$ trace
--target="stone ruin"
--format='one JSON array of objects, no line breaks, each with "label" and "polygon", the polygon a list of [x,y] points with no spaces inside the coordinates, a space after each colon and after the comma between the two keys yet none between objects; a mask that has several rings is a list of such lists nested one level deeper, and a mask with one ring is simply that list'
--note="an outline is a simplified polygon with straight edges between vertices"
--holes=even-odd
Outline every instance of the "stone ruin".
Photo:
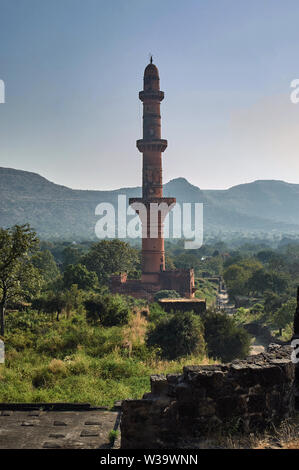
[{"label": "stone ruin", "polygon": [[[272,344],[268,346],[267,351],[257,355],[252,355],[243,360],[236,360],[227,364],[192,366],[183,367],[183,374],[156,375],[151,377],[151,391],[138,400],[125,400],[122,405],[121,434],[121,447],[125,449],[179,448],[182,444],[209,437],[213,433],[238,431],[248,433],[262,431],[287,419],[292,418],[299,409],[299,364],[292,357],[292,352],[299,360],[299,351],[294,344]],[[297,307],[294,315],[293,336],[292,340],[299,340],[299,286],[297,292]]]},{"label": "stone ruin", "polygon": [[291,347],[274,344],[269,346],[267,352],[222,365],[185,366],[182,374],[159,375],[151,377],[151,391],[138,400],[124,400],[122,407],[121,432],[121,447],[125,449],[179,448],[182,443],[205,437],[218,431],[243,431],[247,433],[263,430],[293,416],[295,411],[295,366],[291,360]]},{"label": "stone ruin", "polygon": [[[264,430],[294,416],[295,411],[299,409],[299,365],[292,358],[293,348],[289,345],[271,343],[265,353],[249,356],[244,360],[236,360],[228,364],[193,366],[184,367],[182,374],[157,375],[151,377],[151,391],[138,400],[125,400],[122,405],[121,434],[121,447],[125,449],[179,448],[182,443],[207,437],[213,433],[239,431],[248,433]],[[297,292],[297,307],[294,316],[294,331],[293,340],[299,340],[299,286]]]}]

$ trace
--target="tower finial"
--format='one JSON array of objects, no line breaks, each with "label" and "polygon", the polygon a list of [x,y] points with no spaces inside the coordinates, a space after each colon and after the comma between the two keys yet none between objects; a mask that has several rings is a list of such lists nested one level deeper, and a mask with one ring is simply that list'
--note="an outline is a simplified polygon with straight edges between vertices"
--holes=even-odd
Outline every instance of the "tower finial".
[{"label": "tower finial", "polygon": [[153,59],[153,57],[151,53],[150,58],[150,62],[152,65]]}]

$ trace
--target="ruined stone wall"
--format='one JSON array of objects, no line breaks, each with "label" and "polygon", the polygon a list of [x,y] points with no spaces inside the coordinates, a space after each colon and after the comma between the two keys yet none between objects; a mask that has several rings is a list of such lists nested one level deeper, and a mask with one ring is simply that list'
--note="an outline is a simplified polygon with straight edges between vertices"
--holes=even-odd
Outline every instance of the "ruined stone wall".
[{"label": "ruined stone wall", "polygon": [[130,295],[136,298],[143,298],[149,301],[153,301],[156,293],[160,290],[176,290],[183,297],[191,298],[195,292],[194,283],[194,273],[193,268],[189,270],[184,270],[164,271],[157,273],[151,273],[157,278],[157,282],[146,282],[140,279],[127,279],[126,273],[111,276],[110,281],[110,288],[112,293],[118,293],[124,295]]},{"label": "ruined stone wall", "polygon": [[183,369],[183,374],[151,377],[151,392],[139,400],[124,400],[123,405],[121,427],[122,448],[140,448],[144,449],[155,448],[177,448],[180,442],[202,437],[219,430],[252,432],[265,429],[272,423],[277,425],[284,419],[291,417],[294,412],[294,365],[291,361],[291,350],[289,346],[270,345],[269,350],[265,353],[249,357],[245,360],[237,360],[225,365],[197,366],[188,366]]},{"label": "ruined stone wall", "polygon": [[146,299],[150,302],[152,302],[156,293],[161,289],[159,284],[155,285],[155,284],[142,283],[141,280],[130,279],[125,281],[120,281],[118,276],[112,276],[110,283],[110,288],[112,293],[117,293],[123,295],[130,295],[136,298]]}]

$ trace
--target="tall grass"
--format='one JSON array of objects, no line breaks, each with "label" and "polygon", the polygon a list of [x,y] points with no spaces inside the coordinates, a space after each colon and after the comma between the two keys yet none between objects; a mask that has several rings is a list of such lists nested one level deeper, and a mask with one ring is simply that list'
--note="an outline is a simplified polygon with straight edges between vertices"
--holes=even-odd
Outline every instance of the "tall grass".
[{"label": "tall grass", "polygon": [[209,363],[206,357],[191,357],[175,361],[161,361],[155,351],[147,349],[144,342],[147,325],[147,319],[138,311],[133,311],[128,324],[122,327],[112,327],[90,326],[82,315],[75,315],[70,319],[62,318],[60,322],[52,321],[47,317],[33,315],[29,320],[24,313],[24,318],[15,318],[18,314],[10,314],[7,337],[5,341],[6,351],[5,365],[0,365],[0,402],[57,402],[61,401],[76,402],[86,402],[100,406],[112,406],[115,400],[130,398],[140,398],[144,393],[149,391],[150,375],[153,374],[181,372],[184,365],[194,363]]}]

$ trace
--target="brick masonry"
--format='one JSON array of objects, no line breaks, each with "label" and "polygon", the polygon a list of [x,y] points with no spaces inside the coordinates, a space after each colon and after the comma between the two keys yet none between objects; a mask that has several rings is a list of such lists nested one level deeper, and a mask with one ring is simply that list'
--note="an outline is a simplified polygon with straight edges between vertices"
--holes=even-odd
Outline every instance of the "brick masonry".
[{"label": "brick masonry", "polygon": [[183,270],[165,271],[155,274],[156,278],[155,282],[145,282],[140,279],[127,279],[126,273],[122,273],[112,276],[110,280],[110,287],[112,292],[127,295],[131,295],[137,298],[144,298],[152,302],[155,294],[160,290],[175,290],[183,297],[189,298],[193,296],[194,290],[194,269],[189,270]]}]

